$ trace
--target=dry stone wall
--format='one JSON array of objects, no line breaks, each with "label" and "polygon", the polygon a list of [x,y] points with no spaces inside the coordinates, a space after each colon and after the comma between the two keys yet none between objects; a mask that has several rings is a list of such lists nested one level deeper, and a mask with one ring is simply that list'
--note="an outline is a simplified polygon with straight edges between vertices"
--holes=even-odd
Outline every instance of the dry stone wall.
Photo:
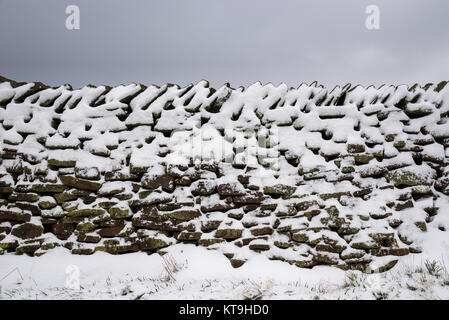
[{"label": "dry stone wall", "polygon": [[204,81],[183,88],[168,84],[161,87],[137,85],[110,87],[104,86],[73,89],[68,85],[52,88],[40,83],[19,83],[0,77],[0,254],[25,254],[38,256],[56,247],[65,247],[74,254],[91,254],[97,251],[119,254],[138,251],[159,252],[176,243],[188,243],[221,251],[234,267],[240,267],[252,255],[259,254],[302,267],[332,265],[344,269],[383,271],[393,267],[400,256],[421,252],[419,235],[426,232],[429,223],[448,206],[449,176],[446,168],[449,142],[449,89],[445,82],[423,86],[337,87],[330,91],[315,84],[291,88],[257,83],[247,88],[232,88],[227,85],[215,90]]}]

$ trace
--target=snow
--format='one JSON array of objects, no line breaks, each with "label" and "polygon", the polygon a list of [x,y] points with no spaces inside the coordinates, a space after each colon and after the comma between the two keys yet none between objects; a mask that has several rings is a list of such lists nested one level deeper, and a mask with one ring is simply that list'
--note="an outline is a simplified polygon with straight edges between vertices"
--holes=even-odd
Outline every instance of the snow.
[{"label": "snow", "polygon": [[[221,253],[192,245],[175,245],[165,249],[166,255],[174,259],[181,271],[174,273],[174,280],[169,278],[164,268],[164,257],[157,254],[148,255],[142,252],[116,256],[100,252],[87,256],[72,255],[62,248],[57,248],[40,257],[7,255],[1,258],[0,273],[2,277],[17,268],[17,270],[1,281],[1,299],[179,299],[243,299],[249,295],[251,290],[262,291],[264,299],[375,299],[377,294],[386,294],[389,299],[449,299],[449,286],[443,284],[441,277],[434,277],[426,273],[415,272],[410,276],[405,275],[422,266],[426,259],[444,259],[447,264],[449,244],[448,239],[432,237],[427,244],[430,250],[426,254],[405,257],[390,271],[380,274],[363,274],[357,271],[347,273],[334,267],[320,266],[310,269],[299,268],[279,261],[272,261],[261,255],[255,255],[240,268],[234,269]],[[65,287],[70,266],[75,266],[80,273],[80,289]],[[412,285],[416,285],[420,281],[426,281],[422,287],[425,291],[409,289]],[[363,284],[355,285],[347,282],[354,277]],[[421,280],[425,276],[429,280]]]}]

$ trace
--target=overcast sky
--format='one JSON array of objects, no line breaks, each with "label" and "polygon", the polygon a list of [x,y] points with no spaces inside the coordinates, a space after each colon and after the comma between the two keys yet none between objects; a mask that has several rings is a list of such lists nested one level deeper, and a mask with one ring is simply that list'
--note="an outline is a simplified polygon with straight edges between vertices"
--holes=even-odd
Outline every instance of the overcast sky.
[{"label": "overcast sky", "polygon": [[[76,88],[90,83],[113,85],[131,83],[155,84],[176,83],[183,86],[206,78],[215,88],[229,81],[233,87],[246,86],[256,81],[278,84],[282,82],[295,87],[302,82],[310,83],[315,80],[327,86],[350,83],[367,85],[427,83],[449,80],[449,1],[441,0],[291,0],[266,1],[256,0],[129,0],[123,1],[101,0],[71,1],[59,0],[0,0],[0,75],[19,81],[40,81],[50,85],[69,83]],[[374,3],[380,7],[380,30],[371,31],[365,28],[365,7]],[[65,27],[66,5],[75,4],[80,7],[81,29],[69,31]]]}]

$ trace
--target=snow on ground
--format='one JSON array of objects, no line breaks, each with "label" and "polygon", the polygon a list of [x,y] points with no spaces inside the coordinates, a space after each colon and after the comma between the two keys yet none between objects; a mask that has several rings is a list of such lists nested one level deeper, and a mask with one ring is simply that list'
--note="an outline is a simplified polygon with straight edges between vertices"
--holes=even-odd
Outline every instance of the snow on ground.
[{"label": "snow on ground", "polygon": [[[449,275],[446,268],[448,264],[448,241],[444,239],[438,243],[445,252],[436,250],[435,243],[429,243],[434,247],[424,255],[410,255],[402,258],[394,268],[387,272],[379,274],[368,274],[357,271],[346,272],[334,267],[318,266],[311,269],[299,268],[280,261],[272,261],[261,255],[256,255],[240,268],[234,269],[223,255],[216,251],[190,245],[180,244],[168,248],[164,257],[157,254],[148,255],[142,252],[120,255],[112,255],[101,252],[88,256],[73,255],[67,250],[58,248],[40,257],[31,257],[24,255],[4,255],[0,260],[1,293],[0,299],[199,299],[449,299]],[[77,278],[75,270],[79,270],[79,290],[66,281]]]}]

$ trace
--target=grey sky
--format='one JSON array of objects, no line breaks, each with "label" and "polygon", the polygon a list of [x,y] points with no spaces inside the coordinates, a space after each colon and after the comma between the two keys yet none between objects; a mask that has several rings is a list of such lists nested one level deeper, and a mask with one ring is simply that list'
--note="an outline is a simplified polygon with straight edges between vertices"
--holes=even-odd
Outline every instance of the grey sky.
[{"label": "grey sky", "polygon": [[[52,86],[70,82],[75,88],[89,83],[114,85],[124,83],[162,84],[169,82],[184,85],[207,78],[215,88],[229,81],[233,87],[246,86],[256,81],[288,84],[295,87],[302,82],[310,83],[315,80],[327,86],[351,82],[365,85],[426,83],[449,80],[449,1],[437,0],[281,0],[277,1],[245,0],[128,0],[124,1],[102,0],[69,1],[61,0],[0,0],[0,75],[19,81],[41,81]],[[65,27],[65,7],[70,4],[78,5],[81,12],[81,30],[68,31]],[[380,6],[381,30],[370,31],[365,28],[365,9],[370,3]]]}]

